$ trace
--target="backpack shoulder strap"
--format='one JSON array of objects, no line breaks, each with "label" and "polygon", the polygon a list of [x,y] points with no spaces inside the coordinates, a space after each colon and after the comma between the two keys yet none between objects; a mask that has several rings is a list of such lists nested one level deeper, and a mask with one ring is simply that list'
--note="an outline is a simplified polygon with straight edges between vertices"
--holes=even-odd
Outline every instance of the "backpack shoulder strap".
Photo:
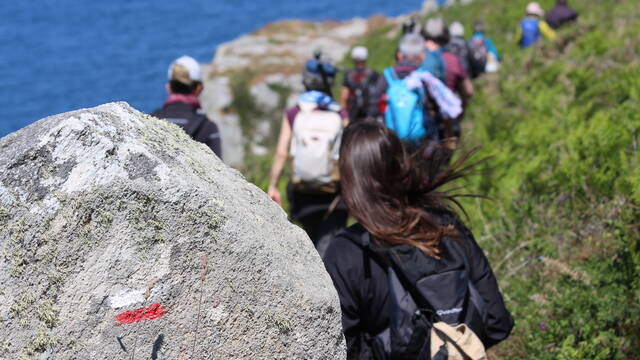
[{"label": "backpack shoulder strap", "polygon": [[389,67],[384,70],[384,77],[388,84],[390,84],[396,80],[397,80],[397,77],[393,68],[394,67]]},{"label": "backpack shoulder strap", "polygon": [[336,235],[336,237],[342,237],[349,240],[361,248],[367,254],[386,266],[390,266],[390,262],[388,258],[387,251],[375,246],[368,231],[367,231],[359,223],[349,228],[343,230]]},{"label": "backpack shoulder strap", "polygon": [[187,132],[191,137],[195,139],[198,135],[201,130],[208,119],[202,114],[196,113],[187,119],[187,123],[184,127],[185,132]]},{"label": "backpack shoulder strap", "polygon": [[354,243],[360,247],[370,249],[371,241],[369,233],[359,223],[353,226],[346,229],[341,230],[335,237],[342,237],[347,239]]}]

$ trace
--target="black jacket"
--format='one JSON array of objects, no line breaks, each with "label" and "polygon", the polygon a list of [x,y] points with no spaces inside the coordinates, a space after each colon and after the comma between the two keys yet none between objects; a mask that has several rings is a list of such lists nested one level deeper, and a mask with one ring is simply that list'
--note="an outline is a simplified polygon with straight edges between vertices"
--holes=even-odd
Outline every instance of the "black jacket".
[{"label": "black jacket", "polygon": [[[361,226],[357,224],[344,231],[352,234],[339,234],[329,247],[323,260],[338,292],[341,304],[343,329],[347,344],[348,359],[373,359],[371,352],[366,340],[367,336],[375,336],[389,326],[387,265],[373,251],[363,248],[347,238],[347,236],[360,236],[367,231]],[[469,260],[471,280],[488,305],[488,330],[491,343],[484,344],[487,348],[499,342],[508,336],[514,324],[514,320],[506,308],[495,278],[487,259],[470,232],[462,223],[452,218],[446,218],[454,220],[446,222],[454,224],[461,234],[460,243]]]},{"label": "black jacket", "polygon": [[220,158],[222,158],[221,142],[220,135],[217,125],[208,119],[206,115],[199,109],[195,109],[192,105],[182,102],[174,102],[165,105],[151,113],[152,116],[165,119],[181,127],[193,139],[205,144]]}]

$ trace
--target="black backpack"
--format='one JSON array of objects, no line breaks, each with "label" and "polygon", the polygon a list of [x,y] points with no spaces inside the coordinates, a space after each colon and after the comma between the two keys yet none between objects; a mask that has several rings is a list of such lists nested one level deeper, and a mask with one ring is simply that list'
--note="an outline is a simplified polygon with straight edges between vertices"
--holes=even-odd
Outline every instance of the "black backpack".
[{"label": "black backpack", "polygon": [[[443,321],[451,325],[463,323],[473,330],[483,343],[487,343],[487,334],[486,327],[488,310],[486,303],[470,280],[468,271],[469,265],[462,249],[453,239],[445,238],[442,243],[441,259],[432,258],[413,246],[407,245],[394,246],[383,250],[372,248],[369,235],[365,230],[362,235],[348,234],[347,237],[360,246],[377,254],[384,263],[388,264],[388,276],[390,315],[389,327],[378,334],[367,334],[366,339],[371,348],[374,358],[378,360],[395,359],[431,359],[430,350],[430,336],[433,323]],[[432,359],[447,359],[446,349],[442,348]]]},{"label": "black backpack", "polygon": [[467,73],[470,74],[471,58],[470,49],[466,41],[462,38],[455,37],[457,38],[452,38],[446,48],[446,51],[450,52],[458,57],[462,66]]},{"label": "black backpack", "polygon": [[346,75],[350,77],[348,80],[353,95],[349,100],[349,114],[351,120],[365,118],[368,114],[371,102],[371,95],[373,92],[370,88],[376,84],[379,75],[374,71],[367,68],[359,81],[354,77],[355,71],[352,71]]},{"label": "black backpack", "polygon": [[485,72],[485,70],[488,59],[489,52],[485,42],[485,39],[481,37],[475,37],[470,41],[469,45],[471,52],[471,68],[473,77],[476,77]]}]

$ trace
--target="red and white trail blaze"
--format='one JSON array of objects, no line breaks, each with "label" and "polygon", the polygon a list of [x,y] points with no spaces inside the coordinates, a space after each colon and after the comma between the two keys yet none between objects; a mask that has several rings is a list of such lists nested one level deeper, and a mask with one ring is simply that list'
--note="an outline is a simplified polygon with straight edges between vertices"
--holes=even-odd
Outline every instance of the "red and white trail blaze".
[{"label": "red and white trail blaze", "polygon": [[143,320],[147,320],[156,319],[164,316],[166,312],[166,308],[159,304],[153,304],[147,307],[143,307],[133,310],[128,310],[119,314],[114,317],[118,325],[131,324],[136,323]]}]

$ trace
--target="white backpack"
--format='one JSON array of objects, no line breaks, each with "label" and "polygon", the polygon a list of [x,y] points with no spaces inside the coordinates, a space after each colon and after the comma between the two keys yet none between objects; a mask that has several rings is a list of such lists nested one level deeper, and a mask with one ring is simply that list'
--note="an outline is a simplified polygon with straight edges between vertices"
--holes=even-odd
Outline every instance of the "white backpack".
[{"label": "white backpack", "polygon": [[300,103],[300,111],[295,118],[292,133],[292,139],[290,153],[293,159],[293,177],[292,182],[302,191],[336,192],[339,179],[337,164],[342,133],[342,118],[334,111],[317,110],[316,104]]}]

